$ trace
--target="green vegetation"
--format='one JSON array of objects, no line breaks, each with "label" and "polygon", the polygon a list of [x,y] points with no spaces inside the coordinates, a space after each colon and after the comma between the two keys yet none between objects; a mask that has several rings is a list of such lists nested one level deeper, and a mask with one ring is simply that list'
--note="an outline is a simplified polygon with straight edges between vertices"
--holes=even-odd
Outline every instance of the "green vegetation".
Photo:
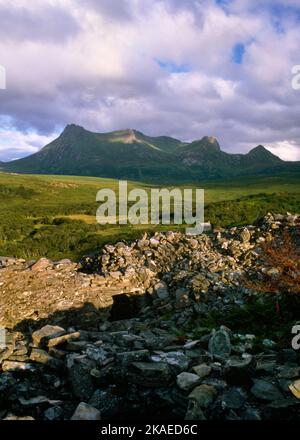
[{"label": "green vegetation", "polygon": [[[45,256],[55,260],[68,257],[77,260],[84,254],[92,252],[106,243],[133,239],[141,235],[144,230],[151,231],[173,229],[183,229],[185,225],[181,226],[107,225],[103,226],[97,225],[95,216],[98,204],[95,200],[97,191],[102,188],[118,189],[118,180],[85,177],[0,174],[0,255],[34,259]],[[206,188],[205,197],[206,203],[205,220],[210,221],[215,226],[230,226],[253,223],[257,218],[269,211],[283,213],[287,211],[300,212],[300,176],[291,174],[280,177],[245,177],[241,179],[203,182],[196,183],[198,188]],[[149,190],[153,185],[131,182],[128,188],[139,187]]]},{"label": "green vegetation", "polygon": [[279,347],[286,348],[286,344],[291,338],[291,328],[298,321],[300,309],[300,303],[299,298],[288,299],[284,298],[280,298],[280,309],[278,312],[277,305],[278,297],[275,295],[261,295],[257,300],[246,303],[242,306],[236,306],[227,310],[226,312],[217,310],[210,310],[206,316],[197,321],[193,320],[189,323],[190,329],[193,333],[193,337],[197,338],[201,336],[202,328],[207,328],[209,329],[218,328],[222,325],[229,327],[233,332],[245,334],[254,334],[257,339],[257,350],[261,350],[260,342],[264,339],[271,339],[278,343]]}]

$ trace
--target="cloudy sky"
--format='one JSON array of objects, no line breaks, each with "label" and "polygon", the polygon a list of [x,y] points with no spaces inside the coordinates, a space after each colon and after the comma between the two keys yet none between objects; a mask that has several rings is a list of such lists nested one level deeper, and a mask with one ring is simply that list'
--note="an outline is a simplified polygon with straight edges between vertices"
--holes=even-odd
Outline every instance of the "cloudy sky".
[{"label": "cloudy sky", "polygon": [[224,150],[230,152],[244,152],[261,143],[286,160],[300,160],[300,92],[291,88],[292,66],[300,64],[300,0],[56,0],[0,0],[0,64],[6,69],[6,90],[0,90],[0,161],[22,157],[36,151],[58,135],[67,123],[75,123],[94,131],[102,132],[125,128],[135,128],[149,135],[169,135],[185,140],[194,140],[206,135],[216,136]]}]

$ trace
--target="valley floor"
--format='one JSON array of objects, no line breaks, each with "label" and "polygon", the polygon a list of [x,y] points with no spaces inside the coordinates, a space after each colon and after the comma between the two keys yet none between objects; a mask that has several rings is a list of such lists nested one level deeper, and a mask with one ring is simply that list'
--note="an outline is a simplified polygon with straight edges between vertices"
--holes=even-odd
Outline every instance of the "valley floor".
[{"label": "valley floor", "polygon": [[[117,191],[119,182],[111,179],[65,176],[57,176],[21,175],[0,173],[0,255],[28,259],[36,259],[45,256],[54,260],[69,258],[76,262],[84,255],[92,252],[107,243],[115,243],[121,240],[130,240],[140,237],[145,230],[151,233],[168,230],[171,226],[117,225],[109,225],[101,226],[96,223],[96,211],[99,205],[96,201],[97,191],[102,188],[109,188]],[[300,212],[300,176],[291,174],[280,177],[264,176],[216,181],[199,182],[197,188],[205,188],[205,220],[211,222],[214,227],[224,227],[251,224],[267,212]],[[153,185],[129,182],[129,190],[137,187],[149,191]],[[184,230],[186,225],[171,225],[172,230]],[[191,187],[196,188],[194,183]]]}]

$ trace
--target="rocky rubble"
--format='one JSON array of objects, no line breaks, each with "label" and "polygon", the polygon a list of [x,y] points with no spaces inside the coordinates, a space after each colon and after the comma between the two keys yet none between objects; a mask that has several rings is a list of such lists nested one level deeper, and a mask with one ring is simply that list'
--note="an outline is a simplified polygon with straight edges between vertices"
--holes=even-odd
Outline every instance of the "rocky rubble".
[{"label": "rocky rubble", "polygon": [[200,325],[209,310],[218,310],[225,314],[230,309],[257,298],[257,293],[241,286],[241,276],[249,269],[259,272],[273,269],[263,267],[260,258],[260,243],[273,239],[288,228],[298,241],[300,220],[297,216],[284,216],[268,214],[258,225],[219,231],[199,236],[190,236],[175,232],[158,233],[127,244],[122,242],[104,247],[97,255],[85,257],[79,265],[66,260],[55,263],[45,259],[34,262],[0,258],[0,323],[6,330],[6,346],[0,349],[0,419],[80,420],[84,419],[99,420],[136,418],[184,420],[241,420],[300,419],[300,354],[289,346],[280,349],[272,340],[262,340],[257,350],[257,335],[236,333],[224,326],[214,329]]}]

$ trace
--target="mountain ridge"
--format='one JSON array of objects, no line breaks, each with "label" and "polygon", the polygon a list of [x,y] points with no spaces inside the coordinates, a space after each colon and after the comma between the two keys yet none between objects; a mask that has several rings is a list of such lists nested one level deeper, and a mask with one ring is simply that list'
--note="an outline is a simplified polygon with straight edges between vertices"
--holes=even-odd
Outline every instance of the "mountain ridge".
[{"label": "mountain ridge", "polygon": [[59,174],[117,178],[122,179],[144,180],[191,181],[202,179],[221,178],[260,173],[278,173],[289,170],[292,165],[293,171],[300,169],[300,162],[291,163],[283,161],[261,145],[257,146],[245,154],[235,154],[224,152],[216,138],[211,136],[207,136],[189,143],[167,136],[148,136],[139,131],[129,128],[122,130],[104,133],[91,132],[78,125],[69,124],[58,137],[44,147],[38,152],[24,158],[0,164],[0,170],[4,171],[34,174]]}]

